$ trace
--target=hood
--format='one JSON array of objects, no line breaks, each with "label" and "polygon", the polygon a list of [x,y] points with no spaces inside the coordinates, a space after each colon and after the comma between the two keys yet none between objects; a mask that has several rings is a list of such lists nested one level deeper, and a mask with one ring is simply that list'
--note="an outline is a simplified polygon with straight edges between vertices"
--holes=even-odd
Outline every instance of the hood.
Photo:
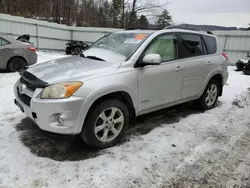
[{"label": "hood", "polygon": [[103,61],[99,61],[85,58],[77,56],[69,56],[71,57],[62,58],[54,60],[39,64],[34,65],[28,68],[27,71],[34,75],[41,80],[48,83],[54,83],[64,81],[81,81],[81,79],[86,79],[90,77],[100,76],[105,74],[109,74],[109,72],[115,71],[119,68],[120,64],[121,63],[108,63]]}]

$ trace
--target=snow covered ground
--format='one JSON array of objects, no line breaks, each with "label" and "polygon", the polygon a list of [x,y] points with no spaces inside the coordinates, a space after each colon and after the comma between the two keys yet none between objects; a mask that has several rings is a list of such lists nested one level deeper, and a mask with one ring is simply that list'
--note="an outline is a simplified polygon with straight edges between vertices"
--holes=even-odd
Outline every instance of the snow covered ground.
[{"label": "snow covered ground", "polygon": [[[229,67],[230,77],[216,108],[202,113],[198,111],[190,104],[181,105],[177,107],[164,110],[138,118],[136,127],[131,128],[125,141],[119,145],[102,151],[97,151],[87,147],[78,136],[63,136],[46,133],[37,128],[14,104],[13,86],[18,77],[18,73],[0,73],[0,188],[11,187],[15,188],[22,187],[59,187],[63,188],[96,187],[117,187],[121,188],[130,187],[141,187],[145,188],[164,187],[250,187],[250,85],[250,77],[243,75],[239,72],[234,72],[234,67]],[[39,63],[64,56],[56,53],[52,54],[39,52]]]}]

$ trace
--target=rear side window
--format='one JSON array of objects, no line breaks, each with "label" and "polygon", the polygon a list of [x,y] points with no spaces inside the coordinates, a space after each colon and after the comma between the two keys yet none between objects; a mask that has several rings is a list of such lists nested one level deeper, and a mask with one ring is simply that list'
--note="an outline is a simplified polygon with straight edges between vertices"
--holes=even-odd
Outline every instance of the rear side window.
[{"label": "rear side window", "polygon": [[179,48],[179,58],[186,58],[198,56],[205,54],[203,52],[202,41],[200,36],[199,35],[185,34],[180,34],[180,39],[181,39]]},{"label": "rear side window", "polygon": [[216,53],[217,49],[216,40],[214,37],[204,35],[203,38],[205,42],[206,47],[208,54],[212,54]]},{"label": "rear side window", "polygon": [[0,38],[0,46],[4,46],[10,44],[7,40]]}]

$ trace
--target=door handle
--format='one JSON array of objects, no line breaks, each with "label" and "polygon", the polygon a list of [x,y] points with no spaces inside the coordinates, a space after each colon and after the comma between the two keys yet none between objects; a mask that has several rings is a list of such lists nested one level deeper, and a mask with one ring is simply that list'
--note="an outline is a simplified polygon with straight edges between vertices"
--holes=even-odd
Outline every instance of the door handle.
[{"label": "door handle", "polygon": [[177,72],[179,72],[183,70],[183,68],[179,66],[174,70]]},{"label": "door handle", "polygon": [[207,64],[210,65],[212,63],[209,61],[207,61]]}]

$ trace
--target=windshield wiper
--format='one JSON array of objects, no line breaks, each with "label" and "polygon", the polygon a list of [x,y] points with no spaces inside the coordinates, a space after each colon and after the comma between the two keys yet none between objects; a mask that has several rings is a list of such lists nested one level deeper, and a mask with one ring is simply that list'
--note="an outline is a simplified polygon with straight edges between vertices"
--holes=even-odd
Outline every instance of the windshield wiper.
[{"label": "windshield wiper", "polygon": [[92,59],[96,60],[105,61],[104,59],[94,56],[86,56],[86,58]]},{"label": "windshield wiper", "polygon": [[102,61],[106,61],[104,59],[94,56],[85,56],[82,54],[81,53],[81,57],[92,59]]}]

